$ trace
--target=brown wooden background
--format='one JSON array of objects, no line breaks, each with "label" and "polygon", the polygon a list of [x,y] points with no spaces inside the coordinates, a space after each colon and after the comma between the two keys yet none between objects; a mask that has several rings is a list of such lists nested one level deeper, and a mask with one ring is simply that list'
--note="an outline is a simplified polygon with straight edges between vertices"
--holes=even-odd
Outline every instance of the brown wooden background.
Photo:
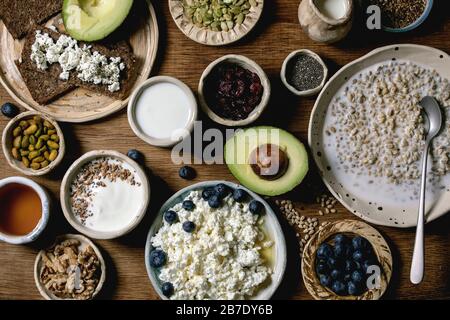
[{"label": "brown wooden background", "polygon": [[[296,99],[282,86],[279,74],[283,60],[293,49],[311,48],[324,58],[332,73],[347,63],[382,45],[398,43],[414,43],[428,45],[450,52],[450,6],[448,0],[437,0],[431,16],[423,27],[408,34],[391,34],[367,31],[360,19],[355,21],[354,29],[346,40],[336,45],[315,44],[305,36],[298,23],[297,12],[299,0],[267,0],[262,21],[246,39],[234,45],[222,48],[212,48],[199,45],[186,38],[177,28],[171,19],[166,0],[154,1],[160,25],[161,39],[157,64],[152,73],[177,77],[196,90],[203,69],[213,60],[225,54],[234,53],[246,55],[259,63],[269,75],[272,81],[273,91],[270,108],[258,123],[278,126],[288,129],[306,143],[308,122],[314,99]],[[85,152],[96,149],[113,149],[126,153],[129,148],[137,148],[146,154],[146,164],[152,176],[153,196],[151,202],[151,211],[139,228],[127,237],[117,240],[96,242],[103,250],[108,266],[107,284],[103,294],[104,299],[157,299],[147,276],[144,263],[144,250],[145,238],[154,214],[162,203],[175,191],[190,184],[177,177],[178,167],[171,164],[170,151],[149,146],[135,137],[128,125],[126,112],[122,111],[105,119],[86,124],[63,126],[67,142],[67,153],[64,164],[53,175],[36,180],[51,191],[55,205],[50,227],[41,241],[30,246],[16,246],[0,243],[0,299],[40,299],[33,277],[33,263],[38,250],[52,241],[57,234],[73,232],[64,219],[59,207],[59,185],[65,171],[71,163]],[[427,226],[426,249],[426,277],[422,285],[415,287],[409,283],[409,269],[415,230],[404,230],[389,228],[377,228],[383,233],[390,244],[394,257],[394,275],[388,292],[385,297],[391,299],[450,299],[450,215]],[[288,276],[276,298],[311,299],[302,283],[295,236],[290,227],[286,226],[287,241],[290,248],[288,263]],[[297,207],[310,215],[317,215],[317,207],[312,200],[322,187],[313,174],[304,185],[285,197],[296,201]],[[205,166],[196,166],[198,173],[197,181],[212,179],[234,180],[224,165]],[[18,174],[6,164],[2,153],[0,159],[0,179]],[[320,219],[341,219],[354,217],[341,207],[338,214]],[[0,105],[11,100],[4,89],[0,87]],[[4,128],[8,120],[0,115],[0,128]],[[205,126],[213,125],[206,120]]]}]

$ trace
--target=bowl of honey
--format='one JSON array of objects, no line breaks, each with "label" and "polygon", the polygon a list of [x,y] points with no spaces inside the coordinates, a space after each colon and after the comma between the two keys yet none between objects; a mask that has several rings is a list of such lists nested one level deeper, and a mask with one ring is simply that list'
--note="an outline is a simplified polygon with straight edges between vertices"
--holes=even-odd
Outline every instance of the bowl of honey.
[{"label": "bowl of honey", "polygon": [[50,211],[50,204],[49,197],[45,189],[33,181],[29,179],[21,177],[10,177],[0,181],[0,240],[12,244],[26,244],[35,241],[44,230],[48,223]]}]

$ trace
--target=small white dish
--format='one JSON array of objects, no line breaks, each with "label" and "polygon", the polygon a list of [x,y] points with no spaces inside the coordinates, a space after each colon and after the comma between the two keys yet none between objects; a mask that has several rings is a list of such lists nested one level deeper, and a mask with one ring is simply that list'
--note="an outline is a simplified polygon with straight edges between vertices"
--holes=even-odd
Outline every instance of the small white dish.
[{"label": "small white dish", "polygon": [[[66,173],[61,184],[60,193],[60,197],[61,207],[65,217],[72,227],[81,233],[86,235],[91,238],[95,239],[106,240],[118,238],[127,234],[134,230],[142,220],[146,214],[150,199],[150,185],[147,177],[143,169],[134,161],[119,152],[107,150],[99,150],[95,151],[92,151],[85,154],[73,163]],[[144,200],[140,207],[139,212],[136,212],[131,222],[117,230],[111,231],[100,231],[92,229],[82,224],[78,218],[74,215],[70,201],[71,189],[72,182],[84,165],[98,158],[110,158],[119,160],[129,165],[135,170],[135,174],[139,179],[142,185],[144,197]]]},{"label": "small white dish", "polygon": [[33,189],[38,195],[41,201],[42,209],[42,216],[39,222],[32,232],[26,235],[22,236],[15,236],[4,233],[0,231],[0,240],[8,243],[16,245],[20,245],[27,244],[33,242],[42,234],[46,227],[48,223],[50,215],[50,199],[48,194],[45,189],[33,181],[29,179],[21,177],[10,177],[0,181],[0,189],[10,184],[19,184],[24,185]]},{"label": "small white dish", "polygon": [[242,189],[246,191],[252,199],[259,201],[264,205],[266,214],[264,216],[265,220],[264,224],[264,228],[268,235],[274,242],[274,255],[272,267],[273,271],[270,284],[261,288],[256,295],[250,298],[252,300],[267,300],[271,299],[283,280],[285,274],[287,262],[287,251],[286,242],[283,231],[276,215],[268,203],[258,195],[243,186],[233,183],[225,181],[208,181],[195,184],[180,190],[167,200],[161,208],[148,233],[145,249],[145,262],[148,275],[154,289],[162,300],[169,300],[162,292],[161,287],[161,281],[158,279],[157,270],[150,266],[150,254],[153,249],[151,242],[151,238],[158,232],[163,223],[163,216],[165,212],[176,204],[182,202],[189,193],[196,190],[201,190],[222,183],[233,189]]},{"label": "small white dish", "polygon": [[[294,94],[301,97],[307,97],[312,96],[320,92],[324,86],[327,80],[328,76],[328,69],[326,65],[319,55],[307,49],[302,49],[291,52],[284,61],[282,67],[280,75],[283,83],[287,88],[290,91]],[[288,67],[291,60],[300,55],[308,55],[314,58],[320,63],[323,68],[324,73],[324,77],[321,83],[318,87],[308,90],[300,91],[291,85],[287,79],[286,73],[288,72]]]},{"label": "small white dish", "polygon": [[[80,243],[79,249],[84,250],[87,246],[91,246],[97,256],[100,263],[101,273],[99,281],[91,299],[93,299],[98,295],[102,288],[105,282],[106,276],[106,265],[102,255],[100,251],[96,245],[90,240],[84,236],[80,235],[67,234],[67,235],[58,236],[53,246],[58,244],[66,240],[78,240]],[[34,268],[34,273],[35,283],[38,290],[42,297],[47,300],[59,300],[57,301],[65,300],[55,296],[51,291],[49,291],[41,281],[41,274],[44,267],[43,261],[42,257],[46,250],[41,250],[38,254],[35,261]]]},{"label": "small white dish", "polygon": [[[212,62],[204,71],[200,80],[198,90],[200,106],[202,109],[208,116],[213,121],[222,125],[231,127],[244,126],[248,125],[254,122],[259,118],[266,108],[269,102],[271,93],[271,85],[268,76],[260,66],[254,61],[242,55],[238,55],[230,54],[231,55],[226,55]],[[216,114],[209,106],[206,100],[205,93],[205,83],[208,77],[218,65],[223,63],[236,64],[258,75],[264,90],[260,103],[250,114],[246,119],[235,121],[223,118]]]},{"label": "small white dish", "polygon": [[[162,147],[170,147],[188,137],[192,131],[198,114],[198,106],[194,95],[191,89],[185,84],[176,78],[165,76],[158,76],[149,79],[138,87],[133,93],[128,106],[128,121],[134,133],[141,139],[151,145]],[[142,121],[142,116],[138,118],[138,109],[140,100],[146,89],[148,89],[155,85],[159,85],[162,84],[171,84],[176,86],[184,94],[187,101],[186,119],[183,120],[184,124],[183,127],[174,129],[170,137],[168,136],[162,136],[158,137],[149,135],[140,123]],[[155,125],[160,125],[164,121],[175,121],[173,112],[162,115],[162,113],[158,113],[158,118],[149,116],[148,121],[156,121]],[[170,99],[170,96],[165,96],[164,99]],[[158,106],[151,106],[154,108]]]}]

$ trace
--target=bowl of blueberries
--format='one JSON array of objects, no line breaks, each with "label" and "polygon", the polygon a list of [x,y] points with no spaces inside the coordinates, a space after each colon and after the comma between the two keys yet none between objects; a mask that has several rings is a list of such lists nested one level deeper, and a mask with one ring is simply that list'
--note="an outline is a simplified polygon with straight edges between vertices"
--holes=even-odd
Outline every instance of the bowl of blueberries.
[{"label": "bowl of blueberries", "polygon": [[353,220],[344,220],[325,224],[309,241],[305,247],[302,260],[302,272],[305,285],[310,294],[317,300],[377,300],[381,298],[387,289],[392,273],[392,256],[388,245],[382,235],[375,229],[364,222]]},{"label": "bowl of blueberries", "polygon": [[[248,203],[249,211],[254,215],[258,215],[264,218],[262,228],[266,237],[265,241],[273,241],[273,246],[269,249],[272,253],[271,261],[266,261],[272,271],[270,280],[260,287],[254,296],[248,297],[249,299],[262,300],[267,300],[271,298],[278,288],[284,277],[287,262],[286,243],[284,235],[277,217],[270,205],[259,196],[246,188],[237,184],[225,181],[206,181],[191,185],[177,192],[164,203],[160,209],[148,233],[145,250],[145,260],[147,272],[150,280],[157,294],[164,300],[170,299],[174,291],[174,286],[169,283],[164,283],[159,279],[159,275],[168,258],[166,254],[157,248],[154,248],[151,240],[165,223],[173,224],[177,222],[179,218],[177,213],[172,210],[175,205],[181,204],[183,209],[189,211],[197,205],[193,202],[185,198],[193,191],[200,191],[202,200],[211,208],[219,209],[226,204],[227,197],[232,197],[236,203]],[[185,221],[182,225],[183,230],[188,233],[192,233],[196,228],[195,222]]]}]

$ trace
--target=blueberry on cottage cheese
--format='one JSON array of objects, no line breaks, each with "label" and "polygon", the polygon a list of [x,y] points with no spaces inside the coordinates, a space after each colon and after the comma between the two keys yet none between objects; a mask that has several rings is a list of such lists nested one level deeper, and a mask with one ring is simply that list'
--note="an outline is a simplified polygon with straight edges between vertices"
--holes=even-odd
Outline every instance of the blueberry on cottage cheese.
[{"label": "blueberry on cottage cheese", "polygon": [[165,297],[169,298],[173,295],[174,291],[174,287],[172,283],[168,282],[164,282],[166,283],[163,283],[161,289]]},{"label": "blueberry on cottage cheese", "polygon": [[255,215],[260,215],[262,212],[264,207],[262,203],[256,200],[252,200],[254,201],[250,202],[249,207],[250,212]]},{"label": "blueberry on cottage cheese", "polygon": [[189,200],[185,200],[182,205],[183,209],[187,210],[188,211],[193,211],[195,208],[196,207],[193,201]]},{"label": "blueberry on cottage cheese", "polygon": [[226,185],[222,183],[217,185],[216,184],[215,189],[214,187],[217,196],[223,199],[230,193],[230,188]]},{"label": "blueberry on cottage cheese", "polygon": [[16,106],[10,103],[5,103],[2,107],[1,109],[2,113],[5,117],[12,118],[13,118],[18,115],[20,111],[19,110]]},{"label": "blueberry on cottage cheese", "polygon": [[150,265],[155,268],[159,268],[165,265],[167,257],[165,252],[161,250],[155,249],[150,254]]},{"label": "blueberry on cottage cheese", "polygon": [[185,232],[190,233],[194,232],[196,228],[196,227],[195,223],[190,221],[187,221],[183,223],[182,227]]},{"label": "blueberry on cottage cheese", "polygon": [[195,179],[196,175],[196,171],[191,167],[187,166],[183,166],[185,167],[180,168],[179,172],[179,176],[183,179],[187,180],[191,180]]},{"label": "blueberry on cottage cheese", "polygon": [[169,210],[165,212],[164,216],[164,220],[170,224],[171,224],[175,223],[178,219],[178,215],[175,211],[171,210]]},{"label": "blueberry on cottage cheese", "polygon": [[248,194],[245,190],[241,189],[235,189],[233,193],[233,199],[237,202],[241,203],[245,201],[247,199],[248,195]]},{"label": "blueberry on cottage cheese", "polygon": [[213,187],[207,187],[209,188],[205,188],[202,192],[202,198],[206,201],[210,199],[210,198],[216,194],[216,193]]},{"label": "blueberry on cottage cheese", "polygon": [[215,195],[212,195],[208,200],[208,204],[211,208],[215,209],[220,208],[222,204],[222,200],[219,196]]}]

